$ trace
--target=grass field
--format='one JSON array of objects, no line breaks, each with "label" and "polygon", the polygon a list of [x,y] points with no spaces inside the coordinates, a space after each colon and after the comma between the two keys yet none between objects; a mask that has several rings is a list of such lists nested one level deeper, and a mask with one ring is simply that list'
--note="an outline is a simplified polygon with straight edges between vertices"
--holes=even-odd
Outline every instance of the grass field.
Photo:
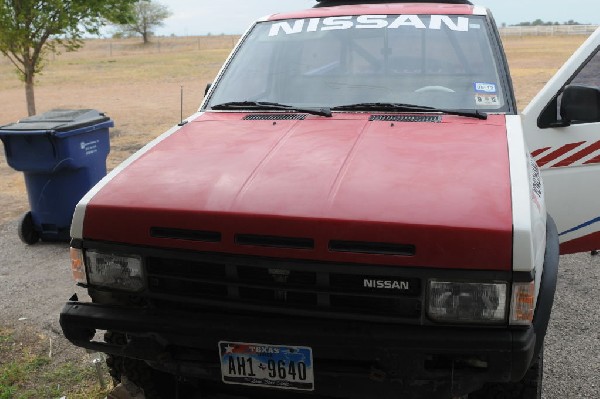
[{"label": "grass field", "polygon": [[[180,87],[184,87],[184,115],[189,115],[195,111],[201,102],[206,84],[212,80],[238,38],[234,36],[211,36],[180,38],[156,38],[154,43],[148,46],[141,45],[138,39],[116,40],[88,40],[82,50],[51,57],[45,70],[37,79],[36,96],[38,114],[54,108],[94,108],[105,112],[117,123],[112,132],[112,147],[107,166],[111,169],[144,144],[180,120]],[[580,36],[549,37],[508,37],[504,43],[508,56],[518,100],[519,109],[523,109],[527,103],[586,37]],[[22,174],[14,172],[7,166],[2,152],[0,156],[0,224],[13,219],[28,209]],[[23,86],[14,73],[8,60],[0,58],[0,126],[26,116]]]},{"label": "grass field", "polygon": [[[38,114],[54,108],[92,108],[106,112],[115,122],[111,140],[111,153],[107,164],[111,169],[148,141],[179,121],[180,115],[180,88],[184,87],[184,116],[195,112],[203,96],[206,84],[212,80],[238,38],[230,36],[214,36],[201,38],[161,38],[159,43],[143,46],[136,39],[119,41],[97,40],[87,41],[85,47],[78,52],[51,57],[46,68],[37,80],[36,99]],[[8,60],[0,57],[0,126],[18,120],[26,115],[24,89]],[[15,173],[8,167],[4,158],[4,152],[0,150],[0,224],[13,219],[28,209],[22,173]]]}]

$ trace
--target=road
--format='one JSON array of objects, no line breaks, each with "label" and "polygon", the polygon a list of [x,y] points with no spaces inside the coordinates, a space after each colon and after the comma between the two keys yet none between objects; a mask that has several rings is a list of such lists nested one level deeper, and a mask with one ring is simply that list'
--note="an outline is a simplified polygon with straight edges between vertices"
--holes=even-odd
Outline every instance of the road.
[{"label": "road", "polygon": [[[558,285],[551,322],[546,341],[545,354],[544,399],[583,398],[600,398],[600,256],[592,256],[588,253],[561,257]],[[42,243],[28,247],[19,241],[16,234],[16,223],[0,224],[0,325],[11,327],[26,326],[53,338],[55,345],[55,353],[68,357],[83,355],[85,351],[73,347],[61,337],[58,316],[64,302],[76,291],[82,299],[86,294],[80,289],[76,289],[71,278],[69,267],[68,245]]]}]

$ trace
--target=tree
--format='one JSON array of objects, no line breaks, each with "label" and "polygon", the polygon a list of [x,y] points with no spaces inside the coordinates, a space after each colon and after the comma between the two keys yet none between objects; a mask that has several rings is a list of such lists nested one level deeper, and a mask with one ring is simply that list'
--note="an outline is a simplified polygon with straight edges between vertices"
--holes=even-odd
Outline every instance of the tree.
[{"label": "tree", "polygon": [[82,38],[85,31],[95,35],[106,22],[124,23],[132,19],[132,8],[134,0],[0,0],[0,52],[10,60],[15,67],[18,75],[25,84],[27,107],[29,116],[36,114],[34,90],[34,77],[44,69],[48,54],[57,53],[62,49],[73,52],[82,46]]},{"label": "tree", "polygon": [[151,0],[147,1],[141,0],[135,3],[134,8],[134,19],[128,23],[120,25],[120,29],[123,33],[136,35],[137,34],[142,36],[144,44],[148,44],[151,35],[153,34],[152,29],[163,25],[165,20],[172,14],[166,6]]},{"label": "tree", "polygon": [[[512,26],[543,26],[560,25],[560,23],[558,22],[553,22],[551,21],[545,22],[541,19],[537,19],[532,22],[522,22]],[[580,25],[580,23],[573,20],[568,20],[570,21],[564,22],[564,25]]]}]

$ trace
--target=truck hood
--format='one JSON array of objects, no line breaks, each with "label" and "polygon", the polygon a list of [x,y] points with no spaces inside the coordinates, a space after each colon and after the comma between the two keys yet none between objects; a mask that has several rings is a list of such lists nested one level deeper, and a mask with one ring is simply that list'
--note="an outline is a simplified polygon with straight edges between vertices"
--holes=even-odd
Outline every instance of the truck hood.
[{"label": "truck hood", "polygon": [[499,270],[510,270],[512,255],[512,225],[510,181],[505,116],[495,115],[485,121],[457,116],[443,116],[440,121],[404,122],[386,118],[372,121],[369,114],[340,113],[331,118],[310,116],[293,120],[294,114],[269,114],[249,119],[246,113],[209,112],[204,114],[150,146],[125,168],[108,176],[92,197],[79,206],[78,212],[83,212],[83,239],[147,246],[313,260],[423,267]]}]

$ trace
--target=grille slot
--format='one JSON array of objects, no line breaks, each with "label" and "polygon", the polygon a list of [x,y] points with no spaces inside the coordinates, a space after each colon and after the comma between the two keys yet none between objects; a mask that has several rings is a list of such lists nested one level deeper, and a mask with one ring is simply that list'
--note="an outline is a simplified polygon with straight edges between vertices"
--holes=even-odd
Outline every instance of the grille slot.
[{"label": "grille slot", "polygon": [[442,117],[439,115],[431,116],[433,115],[371,115],[368,121],[375,121],[398,122],[414,122],[435,123],[439,123],[442,121]]},{"label": "grille slot", "polygon": [[295,249],[314,249],[314,240],[309,238],[282,237],[278,236],[268,236],[244,234],[235,234],[235,241],[237,245],[258,246],[282,248]]},{"label": "grille slot", "polygon": [[400,299],[395,299],[375,297],[364,297],[348,296],[332,295],[331,300],[332,306],[345,313],[360,312],[369,312],[378,315],[401,314],[410,317],[418,317],[421,311],[420,302],[414,301],[408,301]]},{"label": "grille slot", "polygon": [[[388,267],[372,266],[382,272],[368,277],[355,266],[334,264],[326,265],[316,265],[308,261],[285,261],[266,258],[240,257],[213,258],[209,261],[152,257],[146,258],[145,262],[149,291],[148,296],[153,305],[162,309],[196,311],[200,312],[208,308],[213,309],[237,310],[264,313],[358,320],[382,320],[416,324],[420,322],[422,302],[421,293],[421,282],[419,278],[398,276]],[[365,288],[364,278],[409,282],[410,290],[398,290]]]},{"label": "grille slot", "polygon": [[416,249],[414,245],[402,244],[386,243],[366,242],[346,241],[332,240],[329,244],[329,250],[336,252],[348,252],[359,253],[404,256],[414,256]]},{"label": "grille slot", "polygon": [[284,113],[282,114],[250,114],[245,116],[242,120],[275,120],[273,121],[282,120],[304,120],[307,115],[305,114]]},{"label": "grille slot", "polygon": [[150,228],[150,236],[157,238],[161,238],[176,239],[192,241],[215,242],[221,241],[221,233],[217,232],[208,231],[190,230],[167,228],[155,227]]},{"label": "grille slot", "polygon": [[278,282],[284,282],[288,287],[297,285],[300,286],[304,285],[309,286],[316,284],[316,273],[295,270],[272,268],[267,268],[247,266],[237,268],[237,274],[239,279],[243,281],[261,284],[271,285]]}]

